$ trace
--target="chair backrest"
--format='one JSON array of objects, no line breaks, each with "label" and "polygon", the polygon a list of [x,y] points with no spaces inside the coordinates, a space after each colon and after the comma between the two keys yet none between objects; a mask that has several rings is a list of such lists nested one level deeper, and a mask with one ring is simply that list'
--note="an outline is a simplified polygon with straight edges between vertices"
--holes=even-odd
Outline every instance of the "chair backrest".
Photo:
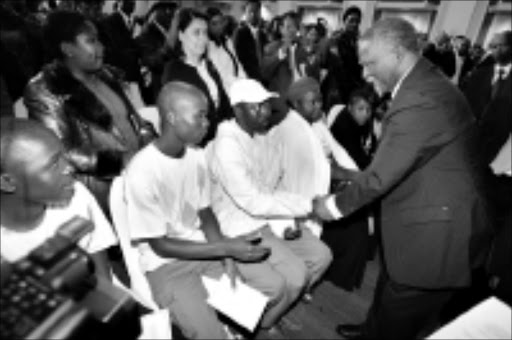
[{"label": "chair backrest", "polygon": [[158,110],[155,106],[150,106],[148,107],[143,107],[138,110],[139,115],[144,119],[152,123],[157,133],[159,134],[161,133],[160,122],[160,118]]},{"label": "chair backrest", "polygon": [[158,311],[158,307],[153,299],[149,285],[144,273],[140,265],[140,255],[138,249],[132,245],[130,237],[127,228],[127,209],[124,191],[124,177],[116,177],[112,183],[110,191],[110,206],[114,228],[117,234],[124,259],[131,283],[131,289],[135,299],[148,308]]}]

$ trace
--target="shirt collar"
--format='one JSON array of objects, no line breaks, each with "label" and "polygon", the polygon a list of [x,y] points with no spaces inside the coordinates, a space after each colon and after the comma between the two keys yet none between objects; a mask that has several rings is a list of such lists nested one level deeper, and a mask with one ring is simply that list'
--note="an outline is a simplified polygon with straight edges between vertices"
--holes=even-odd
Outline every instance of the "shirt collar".
[{"label": "shirt collar", "polygon": [[505,78],[509,75],[512,67],[512,63],[508,63],[508,64],[504,66],[496,64],[495,66],[494,73],[496,80],[498,76],[500,70],[503,70],[504,73],[503,76]]},{"label": "shirt collar", "polygon": [[157,20],[153,20],[153,23],[158,30],[165,36],[167,36],[167,31],[159,24]]},{"label": "shirt collar", "polygon": [[128,28],[131,28],[129,22],[130,24],[130,17],[123,12],[123,11],[120,10],[118,11],[123,19],[123,20]]},{"label": "shirt collar", "polygon": [[395,85],[391,93],[391,98],[393,99],[396,95],[406,77],[410,74],[412,70],[416,65],[418,61],[416,61],[413,65],[409,67],[409,68],[402,76]]}]

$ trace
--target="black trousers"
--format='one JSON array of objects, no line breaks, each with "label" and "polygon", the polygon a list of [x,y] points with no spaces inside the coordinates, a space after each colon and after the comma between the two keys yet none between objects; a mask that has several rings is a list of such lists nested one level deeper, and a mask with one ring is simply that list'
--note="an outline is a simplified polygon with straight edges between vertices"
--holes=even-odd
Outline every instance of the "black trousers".
[{"label": "black trousers", "polygon": [[370,339],[414,339],[420,336],[425,336],[434,330],[438,323],[441,310],[451,298],[454,292],[453,290],[428,290],[407,286],[394,282],[383,270],[380,275],[378,281],[372,305],[369,311],[364,327],[364,337]]}]

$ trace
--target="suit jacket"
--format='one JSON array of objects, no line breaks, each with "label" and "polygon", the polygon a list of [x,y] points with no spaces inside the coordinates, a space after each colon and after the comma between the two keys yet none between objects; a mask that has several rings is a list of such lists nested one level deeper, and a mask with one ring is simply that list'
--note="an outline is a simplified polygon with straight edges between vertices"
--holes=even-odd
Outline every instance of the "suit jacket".
[{"label": "suit jacket", "polygon": [[490,236],[485,223],[487,217],[481,183],[481,168],[474,159],[474,120],[467,102],[457,88],[428,61],[421,58],[403,82],[383,120],[382,137],[372,163],[356,179],[335,197],[336,203],[343,215],[348,215],[378,198],[382,198],[382,219],[381,231],[386,267],[392,280],[401,284],[424,288],[443,288],[467,286],[470,282],[472,268],[483,263]]},{"label": "suit jacket", "polygon": [[489,64],[479,68],[472,73],[462,87],[462,89],[465,94],[479,121],[480,143],[481,149],[479,153],[484,163],[489,164],[493,159],[504,144],[512,131],[512,116],[510,112],[512,108],[512,72],[509,73],[493,98],[492,93],[494,73],[494,64]]},{"label": "suit jacket", "polygon": [[132,34],[124,22],[123,18],[119,12],[115,12],[104,19],[101,25],[101,36],[106,49],[105,54],[105,62],[118,68],[125,72],[125,76],[128,81],[138,83],[142,91],[142,85],[143,85],[139,62],[140,55]]},{"label": "suit jacket", "polygon": [[151,73],[151,83],[150,85],[153,96],[153,104],[161,88],[162,80],[162,76],[166,62],[178,56],[175,53],[166,43],[166,38],[162,31],[153,23],[150,23],[135,40],[136,43],[141,56],[141,64],[147,67]]},{"label": "suit jacket", "polygon": [[[289,88],[293,81],[293,72],[290,66],[290,52],[286,59],[280,60],[278,56],[279,51],[283,45],[283,41],[276,41],[269,44],[265,47],[265,53],[263,58],[262,71],[262,75],[265,82],[270,90],[279,93],[280,97],[276,101],[277,109],[287,111],[286,96]],[[297,68],[297,72],[301,72],[299,65],[305,63],[305,60],[301,60],[302,56],[306,55],[306,52],[300,43],[296,43],[296,46],[294,56],[294,61]]]},{"label": "suit jacket", "polygon": [[[242,23],[234,35],[234,44],[236,53],[248,77],[262,82],[261,66],[258,57],[257,45],[253,35],[247,23]],[[264,47],[267,43],[267,38],[261,28],[258,33],[260,44],[260,49],[259,53],[263,58],[263,51]]]}]

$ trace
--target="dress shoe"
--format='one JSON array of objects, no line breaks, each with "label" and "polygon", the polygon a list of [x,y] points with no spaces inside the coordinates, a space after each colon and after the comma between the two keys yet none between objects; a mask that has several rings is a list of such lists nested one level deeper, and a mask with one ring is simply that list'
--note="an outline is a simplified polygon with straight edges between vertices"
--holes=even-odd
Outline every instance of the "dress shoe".
[{"label": "dress shoe", "polygon": [[336,328],[336,332],[341,336],[346,339],[362,339],[363,333],[363,326],[360,324],[339,324]]}]

